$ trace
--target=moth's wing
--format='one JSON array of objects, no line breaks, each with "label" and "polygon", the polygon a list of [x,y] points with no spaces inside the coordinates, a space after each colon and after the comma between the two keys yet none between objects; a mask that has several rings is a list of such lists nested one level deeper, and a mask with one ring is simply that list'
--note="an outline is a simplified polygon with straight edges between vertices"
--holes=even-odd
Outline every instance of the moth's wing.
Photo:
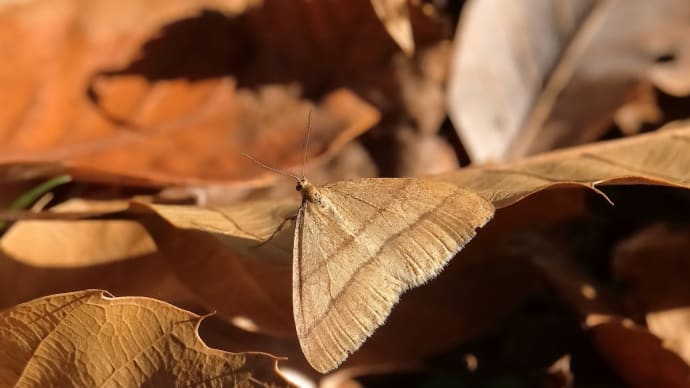
[{"label": "moth's wing", "polygon": [[438,274],[446,264],[475,234],[475,229],[485,224],[493,216],[494,208],[491,203],[477,194],[443,182],[414,179],[362,179],[353,181],[346,181],[318,187],[324,199],[324,206],[305,201],[298,214],[294,246],[293,281],[293,309],[299,341],[306,358],[315,369],[325,372],[335,368],[369,336],[386,319],[402,292],[423,283]]}]

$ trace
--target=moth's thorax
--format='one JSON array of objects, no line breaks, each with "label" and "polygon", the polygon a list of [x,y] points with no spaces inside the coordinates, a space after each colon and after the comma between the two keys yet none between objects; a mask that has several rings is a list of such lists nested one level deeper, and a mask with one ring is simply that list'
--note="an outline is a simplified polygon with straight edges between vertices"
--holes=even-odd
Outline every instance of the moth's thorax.
[{"label": "moth's thorax", "polygon": [[306,178],[301,178],[297,185],[297,189],[301,194],[304,200],[314,203],[319,204],[323,204],[323,199],[322,195],[317,187],[310,183]]}]

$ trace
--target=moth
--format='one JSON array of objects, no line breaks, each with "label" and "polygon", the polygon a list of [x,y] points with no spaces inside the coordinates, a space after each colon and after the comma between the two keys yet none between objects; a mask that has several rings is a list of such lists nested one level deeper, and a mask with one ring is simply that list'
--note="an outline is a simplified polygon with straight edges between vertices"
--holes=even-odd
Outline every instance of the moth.
[{"label": "moth", "polygon": [[436,276],[448,262],[475,234],[475,229],[484,225],[493,216],[494,206],[481,196],[448,183],[426,179],[380,178],[351,180],[316,186],[302,178],[296,185],[302,196],[302,203],[297,213],[293,252],[293,312],[300,345],[307,359],[317,371],[326,372],[335,368],[352,352],[360,347],[366,338],[383,323],[404,291],[417,286]]},{"label": "moth", "polygon": [[437,275],[445,266],[492,216],[495,210],[491,202],[477,194],[446,182],[426,178],[364,178],[315,186],[305,178],[272,168],[246,155],[266,168],[295,178],[302,201],[296,216],[293,253],[292,290],[293,314],[300,346],[309,363],[317,370],[324,373],[334,369],[364,342],[385,320],[404,291],[422,284]]}]

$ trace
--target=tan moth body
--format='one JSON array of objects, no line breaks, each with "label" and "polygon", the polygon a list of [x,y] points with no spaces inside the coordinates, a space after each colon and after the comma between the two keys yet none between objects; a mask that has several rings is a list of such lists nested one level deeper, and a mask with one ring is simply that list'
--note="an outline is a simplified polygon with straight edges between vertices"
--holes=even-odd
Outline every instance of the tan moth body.
[{"label": "tan moth body", "polygon": [[491,203],[477,194],[448,183],[423,179],[381,178],[361,179],[316,186],[301,178],[297,187],[303,198],[297,217],[293,256],[293,310],[299,341],[306,358],[315,369],[324,372],[334,369],[370,335],[386,318],[405,290],[419,285],[436,276],[453,256],[475,235],[475,229],[485,224],[493,216],[494,208]]}]

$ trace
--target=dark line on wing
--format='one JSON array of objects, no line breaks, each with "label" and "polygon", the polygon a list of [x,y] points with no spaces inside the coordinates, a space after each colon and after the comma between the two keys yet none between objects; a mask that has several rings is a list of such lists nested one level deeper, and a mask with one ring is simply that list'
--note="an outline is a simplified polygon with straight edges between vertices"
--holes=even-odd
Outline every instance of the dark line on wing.
[{"label": "dark line on wing", "polygon": [[[332,256],[337,254],[355,242],[358,237],[363,233],[371,222],[373,220],[379,217],[382,213],[386,211],[387,205],[393,202],[400,200],[400,194],[408,186],[404,185],[399,187],[389,201],[384,202],[382,207],[372,206],[376,211],[364,221],[361,227],[354,232],[354,234],[348,234],[348,237],[334,250],[329,254]],[[329,262],[325,261],[308,273],[304,274],[304,277],[310,277],[315,273],[323,269]],[[341,191],[334,190],[330,189],[340,194],[347,194]],[[357,198],[352,196],[350,197]]]},{"label": "dark line on wing", "polygon": [[[382,208],[389,213],[394,215],[399,218],[407,225],[407,229],[412,228],[413,224],[410,223],[404,216],[392,211],[386,207],[387,208]],[[356,200],[369,204],[368,202],[349,193],[340,192]],[[428,255],[431,256],[424,246],[420,244],[414,239],[411,240],[419,247],[420,247],[423,252]],[[389,227],[394,226],[389,222],[388,222],[387,218],[382,216],[381,219],[387,223]],[[416,266],[419,271],[421,274],[421,267]],[[377,206],[370,205],[375,208]],[[409,201],[415,201],[414,199]],[[401,279],[396,279],[399,280]]]},{"label": "dark line on wing", "polygon": [[[395,239],[408,230],[412,228],[408,226],[400,231],[392,235],[383,242],[375,254],[370,257],[361,265],[357,269],[345,283],[341,289],[337,294],[336,297],[331,299],[327,304],[326,311],[331,309],[336,299],[348,289],[350,285],[361,271],[377,258],[390,241]],[[432,213],[433,213],[439,208],[443,206],[456,195],[459,190],[456,186],[452,192],[448,194],[445,198],[431,209],[418,217],[410,225],[414,225],[426,218]],[[325,319],[326,315],[325,313],[324,315],[315,320],[311,325],[305,328],[305,335],[310,335],[311,331]]]}]

